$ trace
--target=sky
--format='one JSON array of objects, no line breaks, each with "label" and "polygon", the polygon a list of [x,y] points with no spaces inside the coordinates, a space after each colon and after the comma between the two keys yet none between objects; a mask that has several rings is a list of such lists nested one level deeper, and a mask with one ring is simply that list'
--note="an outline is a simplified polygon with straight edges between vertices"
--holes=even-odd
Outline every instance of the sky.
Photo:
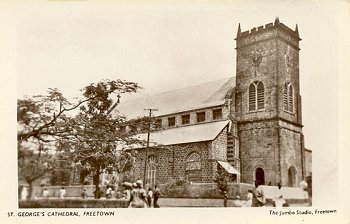
[{"label": "sky", "polygon": [[[336,20],[329,15],[330,9],[324,6],[307,3],[273,5],[269,4],[263,5],[241,3],[233,4],[226,3],[216,4],[121,4],[108,3],[102,4],[61,3],[54,2],[36,7],[29,6],[23,7],[18,24],[18,97],[45,93],[48,87],[58,88],[68,97],[78,95],[80,89],[89,84],[104,79],[124,79],[137,82],[144,88],[141,94],[152,94],[191,86],[233,76],[235,75],[235,38],[239,22],[243,31],[272,22],[279,15],[280,21],[293,29],[298,24],[301,38],[300,65],[301,92],[303,103],[304,132],[306,136],[306,147],[317,151],[322,144],[318,145],[316,139],[328,139],[324,132],[316,134],[315,130],[324,127],[329,127],[335,124],[333,116],[325,119],[324,115],[336,113],[337,103],[337,77],[334,71],[337,59],[337,50],[333,45],[334,37],[328,33],[337,34]],[[322,108],[322,110],[313,110],[313,108]],[[324,91],[325,85],[329,91]],[[315,88],[316,82],[319,88]]]},{"label": "sky", "polygon": [[[305,143],[306,148],[313,150],[313,162],[314,172],[323,174],[315,177],[319,181],[325,181],[326,176],[337,182],[337,143],[339,94],[338,89],[339,77],[340,43],[342,31],[343,9],[341,4],[331,4],[327,1],[266,1],[262,4],[254,1],[234,1],[203,3],[156,3],[118,3],[114,1],[39,1],[41,4],[25,3],[11,9],[16,12],[15,30],[11,42],[16,47],[12,54],[15,63],[17,98],[45,93],[48,87],[58,88],[68,97],[76,96],[85,85],[105,79],[124,79],[137,82],[144,88],[141,94],[152,94],[186,87],[234,76],[236,65],[235,38],[239,22],[243,31],[273,22],[277,15],[282,23],[293,29],[298,24],[300,38],[300,75]],[[127,100],[126,95],[120,100]]]}]

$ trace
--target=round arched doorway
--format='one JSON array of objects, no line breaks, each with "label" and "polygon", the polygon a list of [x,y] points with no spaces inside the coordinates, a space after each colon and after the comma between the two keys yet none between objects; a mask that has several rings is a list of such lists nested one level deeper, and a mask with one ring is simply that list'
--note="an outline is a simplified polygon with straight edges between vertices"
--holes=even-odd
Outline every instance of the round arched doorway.
[{"label": "round arched doorway", "polygon": [[255,181],[257,181],[260,183],[258,184],[264,185],[265,183],[264,171],[263,169],[259,167],[260,168],[256,168],[255,173]]},{"label": "round arched doorway", "polygon": [[289,167],[288,172],[288,186],[291,187],[295,187],[296,185],[296,168],[294,166],[290,166],[292,167]]}]

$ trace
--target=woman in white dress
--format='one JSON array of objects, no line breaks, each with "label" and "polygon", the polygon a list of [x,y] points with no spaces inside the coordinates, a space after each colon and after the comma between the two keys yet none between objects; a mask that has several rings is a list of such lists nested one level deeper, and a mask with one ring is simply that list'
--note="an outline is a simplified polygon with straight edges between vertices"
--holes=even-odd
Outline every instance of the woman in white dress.
[{"label": "woman in white dress", "polygon": [[282,184],[278,183],[278,188],[275,193],[274,198],[274,203],[275,207],[283,207],[283,203],[284,205],[286,201],[285,200],[282,193],[281,185]]},{"label": "woman in white dress", "polygon": [[252,190],[248,190],[248,195],[247,193],[245,204],[244,202],[244,207],[252,207],[252,205],[253,195]]}]

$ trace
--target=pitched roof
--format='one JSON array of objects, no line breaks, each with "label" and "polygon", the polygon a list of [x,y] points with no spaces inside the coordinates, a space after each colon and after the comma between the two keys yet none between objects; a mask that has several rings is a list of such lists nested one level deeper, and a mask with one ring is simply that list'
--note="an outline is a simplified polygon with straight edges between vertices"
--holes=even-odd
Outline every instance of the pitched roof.
[{"label": "pitched roof", "polygon": [[[175,128],[168,129],[156,132],[152,132],[150,135],[150,146],[161,145],[170,145],[188,143],[196,142],[209,141],[214,140],[223,129],[228,125],[230,121],[226,120],[222,121],[200,124],[187,126]],[[143,134],[138,134],[136,137],[137,139],[147,141],[147,133]]]},{"label": "pitched roof", "polygon": [[235,77],[218,80],[199,85],[163,93],[151,96],[124,102],[122,102],[113,110],[112,115],[125,115],[129,119],[145,116],[148,114],[144,109],[149,108],[155,108],[159,110],[153,114],[159,116],[186,111],[202,108],[221,105],[225,103],[225,96],[233,90],[235,86]]}]

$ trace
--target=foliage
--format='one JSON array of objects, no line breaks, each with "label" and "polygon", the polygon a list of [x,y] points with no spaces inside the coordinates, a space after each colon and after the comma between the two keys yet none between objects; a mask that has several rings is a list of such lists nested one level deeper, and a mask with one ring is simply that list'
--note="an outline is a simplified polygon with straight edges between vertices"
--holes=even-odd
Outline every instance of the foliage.
[{"label": "foliage", "polygon": [[29,186],[29,198],[32,198],[32,188],[33,182],[40,178],[44,177],[47,173],[51,171],[53,166],[53,161],[52,157],[48,154],[44,153],[40,154],[22,147],[19,147],[18,154],[18,171],[19,179],[23,178],[28,184]]},{"label": "foliage", "polygon": [[[94,182],[98,183],[99,175],[104,168],[111,165],[116,168],[118,172],[123,172],[131,168],[133,163],[133,155],[125,150],[125,146],[138,142],[131,138],[130,134],[124,132],[118,131],[120,126],[125,125],[125,118],[118,116],[113,118],[110,114],[111,110],[118,104],[113,105],[112,94],[117,93],[119,102],[119,94],[135,92],[140,88],[137,83],[119,80],[115,81],[105,80],[95,84],[93,83],[87,86],[83,89],[83,97],[78,102],[74,104],[68,101],[58,89],[49,89],[48,94],[36,96],[28,99],[19,99],[17,102],[18,142],[19,148],[32,142],[30,150],[37,151],[40,159],[42,149],[51,150],[64,150],[71,155],[69,159],[70,161],[79,163],[82,167],[82,171],[86,176],[89,172],[95,174]],[[73,117],[67,113],[76,109],[80,111]],[[28,179],[36,178],[40,175],[28,172],[27,176],[34,175]],[[57,180],[59,175],[56,175],[55,183],[64,180]],[[49,170],[44,170],[40,172],[46,172]],[[32,163],[38,165],[40,163]],[[40,169],[38,166],[36,170]]]},{"label": "foliage", "polygon": [[139,87],[134,83],[126,83],[100,82],[99,83],[90,85],[84,88],[83,96],[92,100],[87,102],[79,108],[79,114],[72,119],[74,124],[73,129],[74,135],[67,138],[62,138],[59,143],[62,148],[69,149],[74,154],[73,161],[78,162],[87,170],[90,170],[94,177],[94,182],[98,190],[99,179],[101,172],[105,169],[110,166],[114,167],[118,173],[123,172],[133,166],[133,155],[129,152],[125,151],[122,147],[118,149],[118,146],[128,145],[139,142],[133,139],[129,133],[118,131],[118,127],[125,125],[126,121],[124,117],[113,117],[109,115],[109,110],[112,106],[112,101],[109,93],[114,91],[125,92],[136,91]]},{"label": "foliage", "polygon": [[223,196],[225,191],[227,194],[228,189],[229,175],[225,170],[220,167],[218,167],[218,169],[214,179],[214,182],[217,184],[217,188],[218,192]]},{"label": "foliage", "polygon": [[53,156],[54,157],[53,162],[54,160],[53,165],[50,175],[50,181],[51,185],[69,185],[70,183],[70,175],[73,170],[72,163],[70,159],[69,154],[62,152],[60,152]]},{"label": "foliage", "polygon": [[187,187],[190,183],[189,181],[182,179],[177,179],[179,180],[173,179],[164,185],[163,193],[169,197],[185,197],[187,196],[186,185]]}]

